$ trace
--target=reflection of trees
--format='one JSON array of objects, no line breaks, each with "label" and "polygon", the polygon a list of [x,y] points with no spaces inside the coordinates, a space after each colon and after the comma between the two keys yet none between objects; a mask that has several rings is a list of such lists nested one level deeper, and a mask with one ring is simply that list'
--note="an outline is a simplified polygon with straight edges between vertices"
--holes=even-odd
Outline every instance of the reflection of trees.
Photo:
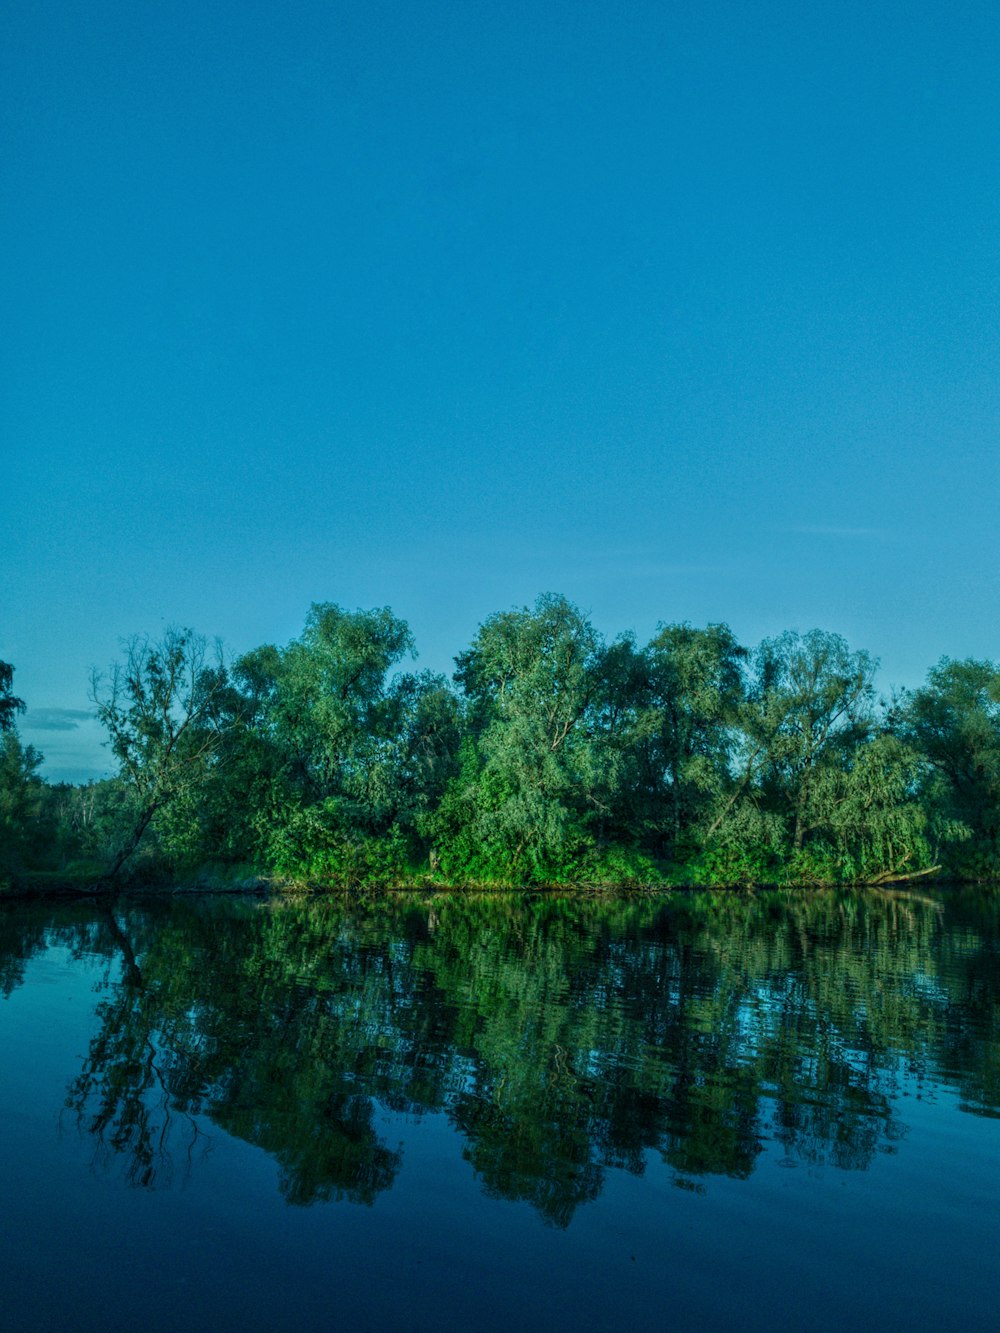
[{"label": "reflection of trees", "polygon": [[183,1150],[188,1163],[200,1135],[196,1102],[183,1094],[184,1069],[177,1051],[170,1048],[170,1031],[157,1031],[155,1000],[146,990],[140,977],[127,974],[112,996],[98,1004],[99,1031],[92,1041],[82,1071],[69,1087],[66,1104],[94,1136],[102,1152],[118,1154],[124,1157],[129,1182],[146,1186],[171,1179],[180,1133],[184,1135]]},{"label": "reflection of trees", "polygon": [[23,984],[26,963],[52,943],[57,943],[75,952],[85,951],[95,947],[94,941],[100,933],[89,907],[81,905],[65,905],[54,914],[51,904],[35,901],[0,903],[0,996],[6,997]]},{"label": "reflection of trees", "polygon": [[966,1110],[994,1116],[1000,1113],[1000,924],[1000,896],[988,889],[970,889],[959,896],[948,914],[949,930],[943,934],[939,952],[942,972],[953,979],[941,1037],[940,1065],[958,1079]]},{"label": "reflection of trees", "polygon": [[[464,905],[441,912],[433,953],[425,962],[443,991],[464,988],[466,1040],[476,1061],[476,1084],[452,1111],[468,1141],[467,1154],[492,1192],[532,1200],[552,1221],[566,1222],[576,1204],[595,1195],[608,1166],[642,1171],[650,1150],[658,1151],[681,1178],[710,1173],[749,1176],[766,1137],[779,1138],[790,1157],[864,1167],[879,1143],[899,1135],[889,1111],[897,1074],[896,1035],[924,1021],[907,999],[873,1002],[891,979],[877,970],[910,965],[900,954],[866,953],[873,923],[866,918],[859,936],[848,905],[819,897],[759,900],[723,896],[600,906],[539,903],[534,911],[522,909],[515,930],[497,939]],[[872,896],[881,911],[899,915],[889,899]],[[440,937],[447,925],[452,937],[446,949]]]},{"label": "reflection of trees", "polygon": [[44,947],[46,940],[47,912],[36,907],[3,911],[0,907],[0,995],[8,996],[23,983],[26,962]]},{"label": "reflection of trees", "polygon": [[489,1194],[529,1202],[555,1225],[567,1225],[579,1205],[598,1196],[609,1168],[640,1172],[659,1159],[683,1185],[712,1173],[747,1178],[769,1141],[791,1160],[861,1170],[906,1132],[896,1113],[901,1081],[915,1072],[952,1082],[971,1110],[999,1111],[1000,904],[973,892],[939,899],[881,893],[785,894],[710,894],[606,901],[506,896],[247,902],[175,900],[118,913],[24,914],[19,935],[9,916],[0,932],[0,976],[16,978],[25,958],[51,938],[116,959],[98,1009],[99,1026],[68,1101],[107,1153],[121,1155],[134,1182],[155,1185],[198,1150],[209,1123],[262,1148],[279,1163],[281,1190],[295,1204],[340,1197],[370,1203],[394,1181],[402,1156],[379,1136],[379,1109],[446,1113],[464,1140],[464,1154]]},{"label": "reflection of trees", "polygon": [[377,1141],[372,1097],[364,1090],[365,1039],[354,1020],[371,989],[371,980],[360,974],[351,977],[352,1014],[330,998],[332,971],[324,973],[325,986],[311,985],[287,966],[295,961],[294,941],[268,929],[268,916],[251,908],[216,903],[159,908],[131,918],[139,966],[123,965],[123,978],[99,1007],[100,1029],[92,1041],[82,1073],[71,1086],[69,1104],[106,1147],[126,1156],[130,1180],[153,1185],[170,1171],[179,1147],[190,1155],[201,1116],[273,1154],[281,1169],[281,1189],[291,1203],[307,1203],[336,1196],[369,1202],[394,1179],[400,1156]]}]

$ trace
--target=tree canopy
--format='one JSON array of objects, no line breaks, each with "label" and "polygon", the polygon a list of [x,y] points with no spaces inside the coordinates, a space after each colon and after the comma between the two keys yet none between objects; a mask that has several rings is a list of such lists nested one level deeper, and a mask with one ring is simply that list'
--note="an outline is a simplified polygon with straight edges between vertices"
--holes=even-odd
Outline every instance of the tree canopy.
[{"label": "tree canopy", "polygon": [[627,632],[609,642],[580,608],[561,595],[545,594],[535,604],[488,615],[457,659],[453,678],[408,668],[416,649],[409,626],[388,608],[348,610],[329,601],[312,605],[301,633],[284,645],[264,644],[231,661],[190,629],[127,640],[119,661],[93,679],[92,696],[118,770],[110,780],[77,788],[48,788],[37,776],[40,757],[16,737],[12,668],[0,663],[0,815],[9,825],[7,872],[47,865],[112,880],[125,876],[244,875],[307,883],[696,884],[877,882],[938,871],[975,876],[1000,873],[1000,668],[990,662],[942,660],[923,686],[884,703],[875,694],[876,659],[831,632],[785,633],[748,648],[726,624],[661,623],[646,645]]}]

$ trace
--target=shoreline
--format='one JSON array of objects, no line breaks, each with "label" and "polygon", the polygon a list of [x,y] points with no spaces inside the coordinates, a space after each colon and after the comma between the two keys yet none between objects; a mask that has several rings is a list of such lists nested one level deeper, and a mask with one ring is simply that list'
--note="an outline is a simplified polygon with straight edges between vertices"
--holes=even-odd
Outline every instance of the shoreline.
[{"label": "shoreline", "polygon": [[488,881],[445,882],[425,877],[335,883],[290,881],[263,875],[248,875],[238,879],[207,875],[143,881],[133,880],[110,885],[101,879],[83,880],[52,875],[48,872],[27,872],[0,888],[0,902],[99,900],[130,898],[211,895],[244,895],[264,898],[370,896],[389,894],[508,894],[538,896],[669,896],[675,894],[706,893],[740,894],[844,890],[903,890],[918,882],[926,887],[955,888],[977,886],[1000,886],[1000,878],[939,874],[937,869],[909,875],[852,881],[761,881],[725,884],[645,882],[573,882],[524,883]]}]

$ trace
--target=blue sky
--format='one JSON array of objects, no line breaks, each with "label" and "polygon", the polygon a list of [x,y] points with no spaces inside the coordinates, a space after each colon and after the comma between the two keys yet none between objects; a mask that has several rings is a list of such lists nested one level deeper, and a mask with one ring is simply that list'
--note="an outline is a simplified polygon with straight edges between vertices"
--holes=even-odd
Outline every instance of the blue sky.
[{"label": "blue sky", "polygon": [[997,496],[1000,412],[1000,16],[994,4],[546,3],[134,4],[37,0],[0,18],[0,105],[4,162],[0,256],[8,335],[0,346],[2,465],[0,649],[31,709],[20,730],[47,754],[49,776],[85,776],[107,766],[86,710],[89,669],[115,657],[120,636],[187,623],[238,650],[297,634],[311,600],[390,606],[412,624],[425,666],[446,670],[487,613],[559,590],[590,611],[601,630],[651,633],[658,620],[727,621],[747,644],[786,628],[832,628],[881,657],[883,683],[916,684],[939,655],[998,657]]}]

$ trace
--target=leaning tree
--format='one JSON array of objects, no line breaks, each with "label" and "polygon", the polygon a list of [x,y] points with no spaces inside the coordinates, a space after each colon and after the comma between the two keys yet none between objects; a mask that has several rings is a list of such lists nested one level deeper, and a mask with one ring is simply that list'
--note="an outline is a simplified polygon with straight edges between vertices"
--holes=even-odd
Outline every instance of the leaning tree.
[{"label": "leaning tree", "polygon": [[123,657],[105,673],[93,672],[90,695],[98,718],[108,733],[110,749],[118,762],[120,779],[128,796],[129,815],[120,844],[104,878],[110,884],[137,849],[154,819],[180,796],[202,783],[217,757],[227,714],[223,707],[229,683],[219,647],[212,653],[205,638],[188,629],[168,628],[158,642],[141,635],[123,641]]}]

